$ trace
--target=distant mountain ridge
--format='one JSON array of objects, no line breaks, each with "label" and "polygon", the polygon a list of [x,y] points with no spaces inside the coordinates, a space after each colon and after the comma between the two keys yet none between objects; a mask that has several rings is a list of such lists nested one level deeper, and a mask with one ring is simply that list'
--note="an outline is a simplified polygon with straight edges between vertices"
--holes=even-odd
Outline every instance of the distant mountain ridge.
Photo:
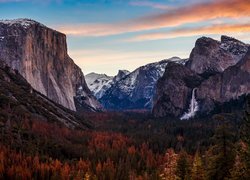
[{"label": "distant mountain ridge", "polygon": [[129,74],[129,71],[125,70],[119,70],[118,74],[117,75],[113,77],[114,76],[108,76],[105,74],[98,74],[93,72],[86,75],[85,76],[86,82],[90,90],[94,95],[97,99],[100,99],[111,86],[118,81],[128,74]]},{"label": "distant mountain ridge", "polygon": [[147,109],[149,110],[152,106],[152,100],[154,93],[155,89],[155,85],[157,81],[163,74],[165,70],[165,66],[170,62],[175,62],[185,64],[186,60],[183,60],[177,57],[172,58],[153,63],[148,64],[140,67],[130,73],[122,71],[119,71],[118,75],[113,78],[105,75],[94,75],[100,79],[96,82],[90,81],[93,83],[89,84],[90,75],[86,75],[87,83],[89,87],[99,87],[98,83],[103,80],[103,82],[109,82],[103,86],[104,91],[100,90],[98,92],[103,92],[101,97],[97,93],[95,94],[103,106],[108,110],[118,110],[141,109]]},{"label": "distant mountain ridge", "polygon": [[86,84],[82,71],[67,54],[67,50],[66,35],[51,29],[35,21],[28,19],[18,19],[14,20],[4,20],[0,21],[0,59],[12,68],[17,70],[31,85],[35,89],[55,102],[60,104],[72,110],[76,110],[76,101],[79,108],[87,109],[97,111],[102,108],[98,101],[96,99],[91,93]]}]

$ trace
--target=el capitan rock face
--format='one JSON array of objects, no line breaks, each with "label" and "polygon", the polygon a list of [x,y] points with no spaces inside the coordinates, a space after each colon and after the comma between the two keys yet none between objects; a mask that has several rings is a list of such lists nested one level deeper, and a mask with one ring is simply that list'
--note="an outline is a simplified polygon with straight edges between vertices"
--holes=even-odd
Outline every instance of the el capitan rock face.
[{"label": "el capitan rock face", "polygon": [[185,66],[174,64],[169,64],[166,68],[164,75],[157,83],[157,92],[154,101],[153,114],[157,117],[163,117],[169,115],[180,117],[186,112],[188,111],[191,103],[191,99],[193,96],[198,103],[198,114],[208,114],[212,112],[216,105],[220,105],[229,101],[237,99],[241,96],[250,93],[250,52],[249,45],[243,43],[233,38],[222,36],[221,43],[210,38],[205,38],[205,37],[198,39],[188,61]]},{"label": "el capitan rock face", "polygon": [[[0,21],[0,58],[12,68],[17,69],[20,73],[31,85],[35,89],[45,95],[50,99],[72,110],[76,110],[74,99],[76,96],[80,97],[84,96],[82,103],[86,106],[90,107],[94,109],[99,109],[100,105],[92,95],[87,86],[81,69],[74,63],[72,59],[68,56],[67,52],[66,35],[46,27],[39,23],[32,20],[24,19],[18,19],[16,20],[10,20]],[[81,94],[77,94],[79,87],[85,92]]]}]

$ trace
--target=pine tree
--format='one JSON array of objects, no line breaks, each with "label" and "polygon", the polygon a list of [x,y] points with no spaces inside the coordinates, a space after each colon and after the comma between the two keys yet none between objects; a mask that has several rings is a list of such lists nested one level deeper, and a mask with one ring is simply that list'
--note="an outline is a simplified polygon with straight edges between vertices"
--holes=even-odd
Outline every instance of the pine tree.
[{"label": "pine tree", "polygon": [[187,180],[190,179],[190,166],[188,156],[186,152],[184,151],[182,151],[179,156],[178,161],[177,159],[177,164],[176,171],[177,179],[183,180]]},{"label": "pine tree", "polygon": [[199,152],[197,151],[194,158],[193,165],[191,173],[191,176],[192,180],[201,180],[205,179],[205,175],[203,166],[201,157]]},{"label": "pine tree", "polygon": [[249,176],[247,174],[246,169],[247,171],[246,162],[245,164],[244,160],[242,160],[241,156],[237,154],[236,156],[234,165],[230,172],[231,174],[230,179],[235,180],[248,180],[249,178]]},{"label": "pine tree", "polygon": [[216,118],[218,120],[219,124],[218,128],[216,130],[215,134],[212,139],[214,141],[215,145],[210,148],[208,152],[208,156],[210,157],[208,160],[208,166],[207,173],[208,179],[215,180],[222,180],[226,179],[230,177],[230,171],[233,166],[234,162],[235,155],[233,142],[233,135],[229,126],[225,119],[223,115],[217,115]]},{"label": "pine tree", "polygon": [[232,178],[233,176],[236,180],[238,176],[239,177],[242,179],[250,179],[250,96],[248,96],[247,99],[245,115],[243,120],[243,124],[241,130],[241,141],[238,146],[238,159],[236,159],[235,166],[239,166],[232,169]]}]

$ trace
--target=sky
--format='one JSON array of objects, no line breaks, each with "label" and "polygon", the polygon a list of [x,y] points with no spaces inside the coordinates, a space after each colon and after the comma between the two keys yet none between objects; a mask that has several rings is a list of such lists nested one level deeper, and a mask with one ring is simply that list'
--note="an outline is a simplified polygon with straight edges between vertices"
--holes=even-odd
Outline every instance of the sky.
[{"label": "sky", "polygon": [[42,23],[67,35],[68,48],[68,52],[78,66],[79,64],[85,75],[91,72],[104,73],[108,75],[116,75],[119,69],[124,69],[132,71],[138,67],[146,64],[175,56],[183,58],[188,58],[197,38],[203,36],[207,36],[219,40],[222,34],[234,37],[239,39],[246,43],[250,43],[250,0],[0,0],[0,19],[30,18]]}]

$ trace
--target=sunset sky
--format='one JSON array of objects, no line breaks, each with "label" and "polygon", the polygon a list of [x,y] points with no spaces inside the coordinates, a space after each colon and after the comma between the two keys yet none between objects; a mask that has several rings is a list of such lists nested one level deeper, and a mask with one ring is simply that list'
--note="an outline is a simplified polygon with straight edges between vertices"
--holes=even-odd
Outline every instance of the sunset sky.
[{"label": "sunset sky", "polygon": [[82,69],[85,74],[90,72],[105,73],[109,75],[115,75],[119,69],[126,69],[131,71],[142,65],[175,56],[183,58],[187,58],[191,51],[197,38],[201,36],[207,36],[219,39],[221,34],[224,34],[235,37],[247,43],[250,43],[250,0],[0,0],[0,19],[30,18],[40,22],[47,26],[67,34],[68,46],[69,54]]}]

